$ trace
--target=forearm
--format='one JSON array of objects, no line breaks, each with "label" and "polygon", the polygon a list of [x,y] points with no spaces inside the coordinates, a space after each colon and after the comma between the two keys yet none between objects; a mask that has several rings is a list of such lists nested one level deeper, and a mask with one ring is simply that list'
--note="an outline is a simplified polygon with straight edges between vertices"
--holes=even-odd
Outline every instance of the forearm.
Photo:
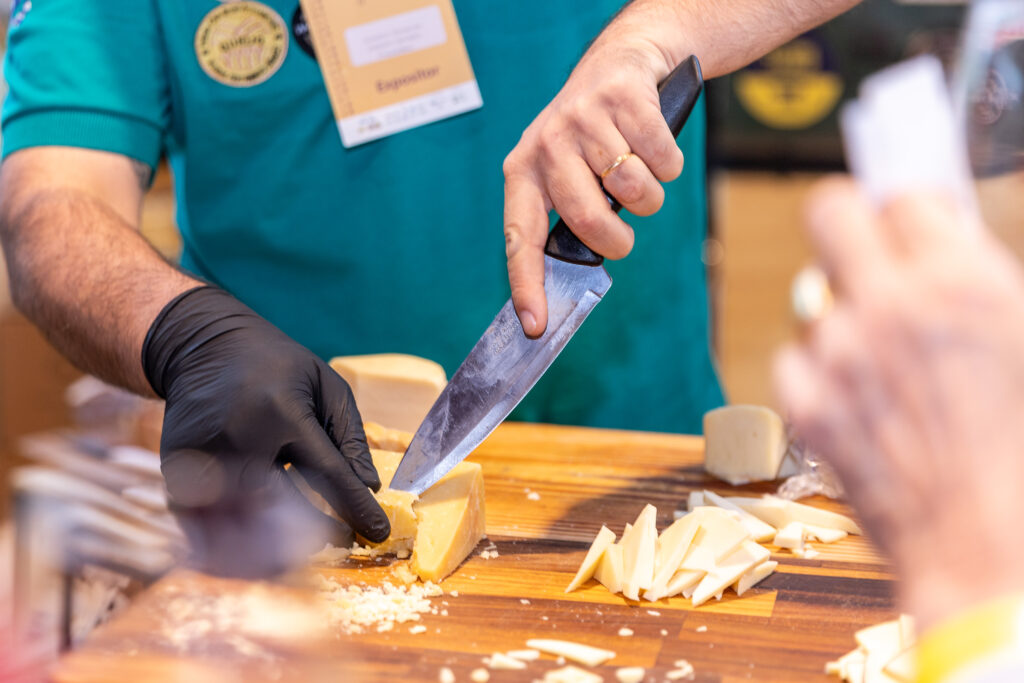
[{"label": "forearm", "polygon": [[124,218],[102,200],[79,188],[60,187],[5,194],[0,217],[0,229],[11,282],[12,296],[17,307],[40,328],[55,347],[82,370],[142,394],[153,394],[141,367],[141,350],[148,328],[163,306],[180,292],[201,284],[167,263]]},{"label": "forearm", "polygon": [[712,78],[735,71],[791,39],[856,5],[859,0],[636,0],[629,4],[596,40],[594,45],[607,41],[635,42],[655,48],[660,57],[653,65],[658,81],[691,53],[701,61],[704,78]]}]

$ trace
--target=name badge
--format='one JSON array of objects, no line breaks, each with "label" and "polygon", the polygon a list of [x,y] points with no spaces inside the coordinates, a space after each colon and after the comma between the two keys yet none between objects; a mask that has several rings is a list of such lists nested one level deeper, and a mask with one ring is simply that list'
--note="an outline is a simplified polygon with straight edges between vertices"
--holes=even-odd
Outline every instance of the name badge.
[{"label": "name badge", "polygon": [[344,146],[351,147],[479,108],[483,102],[457,21],[451,0],[300,0],[302,6]]}]

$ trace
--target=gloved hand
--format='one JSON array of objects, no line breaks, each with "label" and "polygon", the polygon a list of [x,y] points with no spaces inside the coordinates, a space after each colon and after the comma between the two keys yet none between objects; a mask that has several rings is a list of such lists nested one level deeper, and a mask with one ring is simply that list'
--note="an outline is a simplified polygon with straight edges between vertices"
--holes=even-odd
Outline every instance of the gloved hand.
[{"label": "gloved hand", "polygon": [[271,575],[283,571],[327,540],[350,543],[352,531],[314,508],[293,484],[283,466],[289,462],[352,528],[370,541],[383,541],[390,533],[389,521],[369,490],[379,490],[381,482],[373,465],[353,395],[347,383],[324,362],[225,291],[207,285],[180,294],[163,309],[149,329],[142,351],[144,372],[155,392],[167,400],[160,450],[170,504],[189,540],[194,557],[204,571],[239,576]]}]

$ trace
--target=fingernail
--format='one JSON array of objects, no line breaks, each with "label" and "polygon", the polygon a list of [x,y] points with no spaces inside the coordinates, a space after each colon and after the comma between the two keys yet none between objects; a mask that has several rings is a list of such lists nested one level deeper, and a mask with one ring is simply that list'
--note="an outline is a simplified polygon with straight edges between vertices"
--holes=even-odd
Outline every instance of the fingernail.
[{"label": "fingernail", "polygon": [[525,332],[529,335],[532,335],[536,333],[537,323],[536,318],[530,311],[524,311],[521,317],[521,321]]}]

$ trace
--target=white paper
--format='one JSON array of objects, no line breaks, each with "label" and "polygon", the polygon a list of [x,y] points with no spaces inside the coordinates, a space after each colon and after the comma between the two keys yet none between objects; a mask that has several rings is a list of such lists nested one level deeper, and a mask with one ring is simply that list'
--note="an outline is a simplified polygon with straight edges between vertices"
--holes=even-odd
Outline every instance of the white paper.
[{"label": "white paper", "polygon": [[350,60],[353,66],[359,67],[443,44],[448,40],[440,10],[435,4],[345,29],[344,34]]}]

